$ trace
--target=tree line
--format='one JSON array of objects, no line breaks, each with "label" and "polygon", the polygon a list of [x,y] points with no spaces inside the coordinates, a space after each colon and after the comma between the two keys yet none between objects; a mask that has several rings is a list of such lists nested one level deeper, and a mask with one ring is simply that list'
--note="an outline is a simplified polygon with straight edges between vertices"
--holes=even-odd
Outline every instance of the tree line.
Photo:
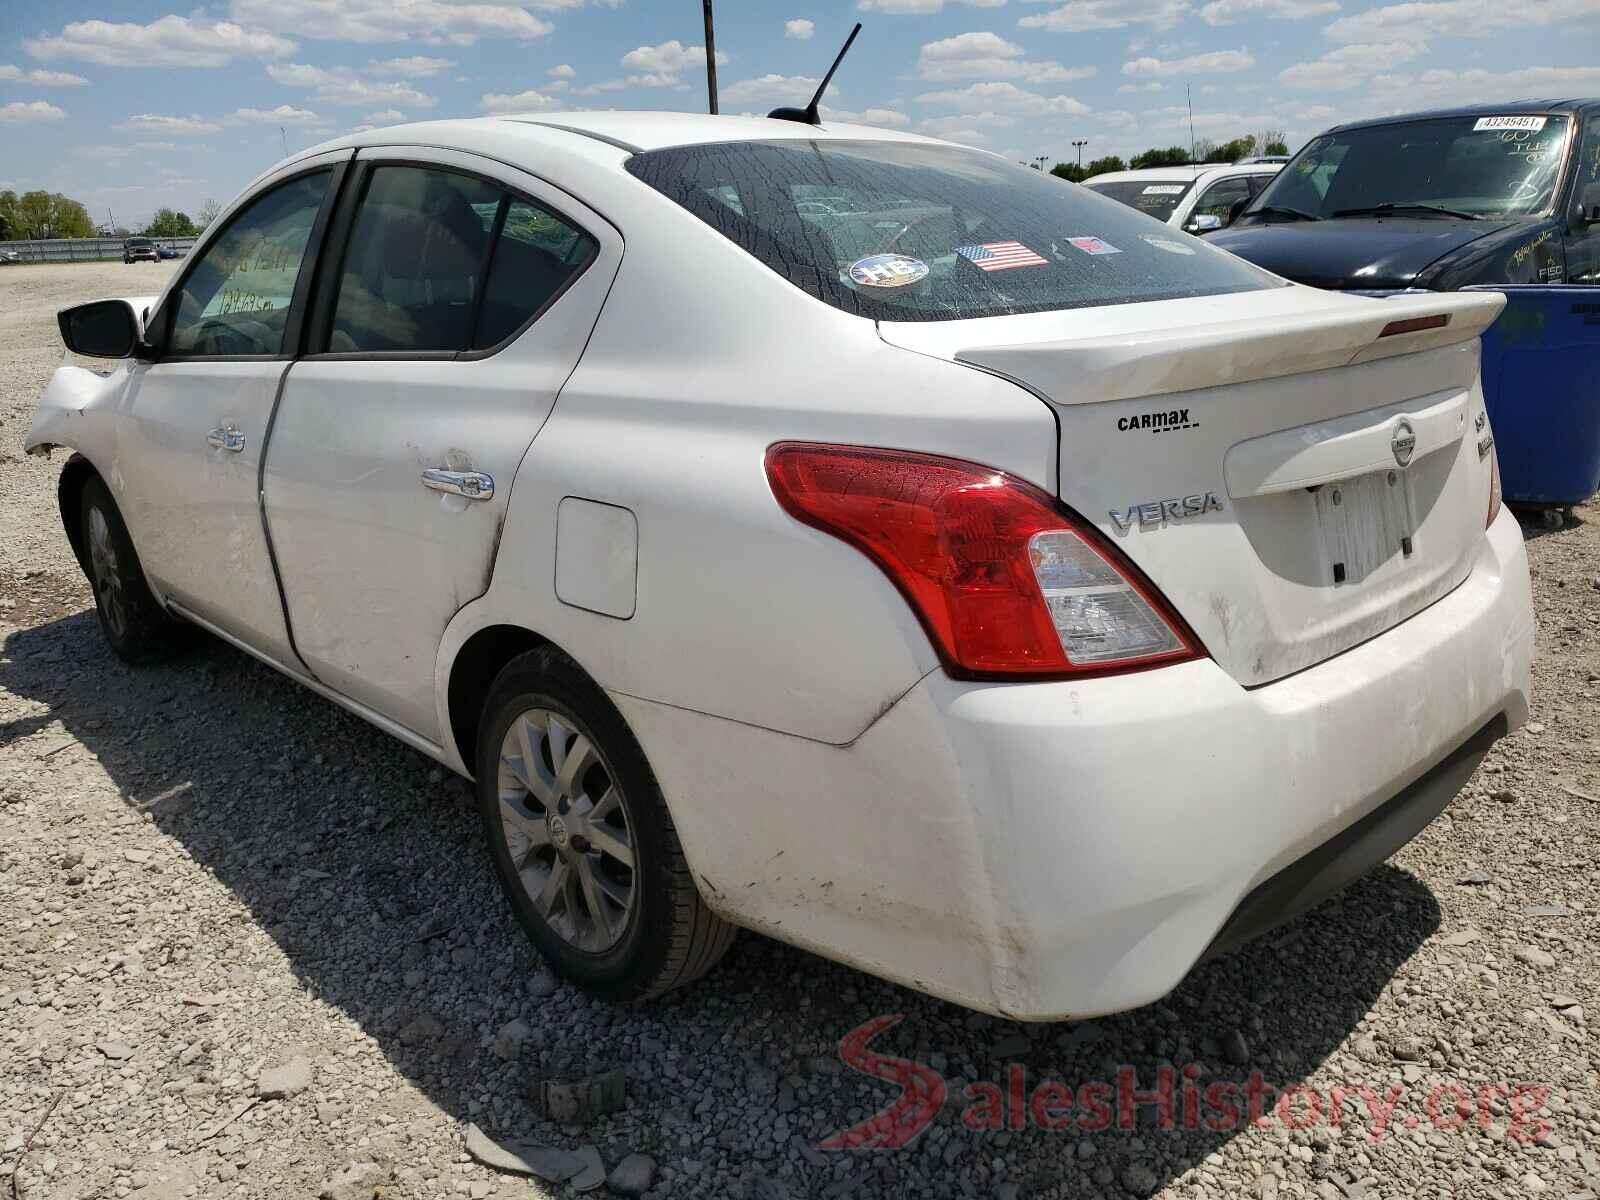
[{"label": "tree line", "polygon": [[171,208],[160,208],[140,230],[96,227],[83,203],[61,194],[37,190],[18,194],[11,190],[0,190],[0,240],[35,240],[111,236],[124,237],[136,233],[149,237],[168,238],[197,236],[221,212],[221,204],[209,199],[198,211],[196,220],[185,213]]},{"label": "tree line", "polygon": [[1209,139],[1200,139],[1191,151],[1179,146],[1147,149],[1127,160],[1115,155],[1101,157],[1081,166],[1075,163],[1058,162],[1051,170],[1052,174],[1072,182],[1081,182],[1096,175],[1125,170],[1191,164],[1230,163],[1256,155],[1285,155],[1289,153],[1285,130],[1269,130],[1256,134],[1247,134],[1222,143]]}]

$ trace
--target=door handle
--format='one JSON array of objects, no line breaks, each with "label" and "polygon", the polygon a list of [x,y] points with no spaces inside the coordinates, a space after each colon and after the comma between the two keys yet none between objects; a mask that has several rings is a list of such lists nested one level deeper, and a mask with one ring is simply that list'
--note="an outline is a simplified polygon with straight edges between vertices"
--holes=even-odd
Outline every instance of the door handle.
[{"label": "door handle", "polygon": [[214,429],[208,433],[206,439],[208,444],[212,447],[236,453],[243,452],[246,442],[245,435],[231,424],[227,426]]},{"label": "door handle", "polygon": [[424,486],[430,489],[474,500],[486,500],[492,498],[494,491],[494,482],[490,474],[474,471],[458,471],[436,468],[423,469],[421,480]]}]

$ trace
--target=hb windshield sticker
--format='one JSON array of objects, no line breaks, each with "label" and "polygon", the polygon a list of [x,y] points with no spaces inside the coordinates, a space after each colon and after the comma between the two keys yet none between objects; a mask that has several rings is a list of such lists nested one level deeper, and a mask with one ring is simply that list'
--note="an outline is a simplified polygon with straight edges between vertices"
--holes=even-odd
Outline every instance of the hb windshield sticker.
[{"label": "hb windshield sticker", "polygon": [[1146,195],[1178,195],[1183,193],[1188,185],[1181,184],[1153,184],[1143,188],[1141,194]]},{"label": "hb windshield sticker", "polygon": [[929,272],[928,264],[919,259],[897,254],[880,254],[859,259],[848,267],[848,277],[859,286],[878,288],[896,288],[913,284],[925,278]]},{"label": "hb windshield sticker", "polygon": [[1090,255],[1104,255],[1122,253],[1119,249],[1113,246],[1096,236],[1067,237],[1067,242],[1079,250]]},{"label": "hb windshield sticker", "polygon": [[1504,115],[1479,117],[1473,127],[1473,132],[1517,130],[1533,132],[1538,132],[1544,128],[1547,118],[1543,116]]}]

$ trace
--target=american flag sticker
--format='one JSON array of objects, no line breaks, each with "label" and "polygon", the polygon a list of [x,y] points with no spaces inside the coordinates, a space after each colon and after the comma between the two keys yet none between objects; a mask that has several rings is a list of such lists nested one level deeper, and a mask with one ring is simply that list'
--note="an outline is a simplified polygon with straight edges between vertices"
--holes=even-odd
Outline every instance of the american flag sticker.
[{"label": "american flag sticker", "polygon": [[1004,241],[979,245],[960,246],[955,248],[955,253],[971,262],[985,272],[1001,271],[1015,268],[1048,265],[1047,260],[1017,241]]},{"label": "american flag sticker", "polygon": [[1122,253],[1119,249],[1095,236],[1068,237],[1067,242],[1082,252],[1092,255],[1104,255]]}]

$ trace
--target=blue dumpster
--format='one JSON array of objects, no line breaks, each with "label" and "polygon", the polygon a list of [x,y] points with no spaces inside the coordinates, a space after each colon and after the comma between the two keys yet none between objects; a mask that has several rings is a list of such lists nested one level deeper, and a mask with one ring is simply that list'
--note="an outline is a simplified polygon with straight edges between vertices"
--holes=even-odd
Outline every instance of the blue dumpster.
[{"label": "blue dumpster", "polygon": [[1482,381],[1496,446],[1505,501],[1541,507],[1567,507],[1584,502],[1600,490],[1600,287],[1557,285],[1494,285],[1464,289],[1502,292],[1507,298],[1507,308],[1482,337]]}]

